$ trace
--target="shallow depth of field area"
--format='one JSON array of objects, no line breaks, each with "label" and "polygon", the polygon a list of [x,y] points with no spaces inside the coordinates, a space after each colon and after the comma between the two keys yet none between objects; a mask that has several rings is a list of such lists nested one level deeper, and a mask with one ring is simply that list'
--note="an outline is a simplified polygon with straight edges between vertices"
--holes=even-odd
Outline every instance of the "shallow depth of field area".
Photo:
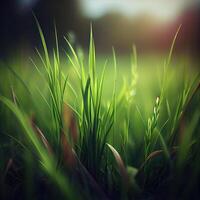
[{"label": "shallow depth of field area", "polygon": [[[36,44],[36,48],[23,39],[15,46],[2,40],[2,55],[0,59],[0,199],[49,199],[90,200],[134,199],[138,200],[171,199],[200,199],[200,169],[200,77],[197,39],[194,33],[189,40],[190,35],[185,23],[186,17],[174,24],[174,28],[169,29],[167,34],[161,31],[146,32],[148,24],[144,18],[138,20],[130,31],[133,35],[129,34],[130,19],[135,18],[131,15],[142,7],[139,2],[122,4],[104,5],[105,12],[103,12],[100,1],[96,4],[86,0],[81,2],[84,19],[80,25],[83,35],[76,34],[70,30],[62,34],[65,30],[59,16],[64,15],[61,6],[56,7],[58,16],[55,20],[50,20],[51,26],[45,25],[45,18],[40,10],[30,11],[24,6],[30,13],[34,29],[33,36],[28,35]],[[120,19],[116,12],[129,17],[129,25],[121,24],[123,30],[116,24],[115,17]],[[161,25],[153,25],[152,20],[150,26],[162,28],[162,23],[172,23],[168,15],[175,16],[164,11]],[[178,15],[180,10],[165,6]],[[114,10],[114,15],[108,15],[108,22],[105,13]],[[66,22],[66,27],[73,25],[69,18]],[[161,8],[155,6],[151,12],[156,12]],[[148,6],[143,5],[145,13],[152,4]],[[115,23],[113,31],[107,28]],[[74,5],[64,1],[63,5]],[[52,2],[50,11],[55,9]],[[131,6],[136,9],[128,9],[127,5]],[[116,45],[110,45],[110,39]],[[139,26],[140,20],[145,23]],[[69,12],[67,16],[75,16]],[[104,25],[99,19],[103,18]],[[5,38],[9,39],[10,32]],[[161,13],[157,18],[161,19]],[[123,10],[120,6],[124,5]]]}]

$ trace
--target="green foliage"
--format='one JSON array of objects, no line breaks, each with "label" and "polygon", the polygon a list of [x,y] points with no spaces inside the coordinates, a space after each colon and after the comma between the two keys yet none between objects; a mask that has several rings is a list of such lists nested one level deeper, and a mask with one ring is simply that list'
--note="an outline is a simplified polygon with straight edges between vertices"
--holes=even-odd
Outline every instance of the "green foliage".
[{"label": "green foliage", "polygon": [[[35,81],[36,77],[34,73],[29,86],[17,73],[12,70],[15,79],[22,85],[12,89],[13,102],[1,94],[0,99],[2,108],[8,107],[16,117],[19,123],[14,121],[11,130],[13,134],[6,133],[12,142],[7,148],[14,148],[13,143],[18,143],[21,147],[25,147],[25,151],[29,151],[35,156],[32,162],[40,165],[48,178],[50,178],[63,197],[69,199],[115,199],[160,198],[159,189],[166,188],[165,194],[170,198],[176,198],[173,188],[182,189],[182,182],[188,182],[187,195],[193,192],[193,182],[197,185],[199,180],[195,177],[200,175],[198,147],[200,139],[198,134],[200,113],[199,106],[199,75],[189,74],[190,70],[177,80],[177,74],[182,73],[182,68],[171,69],[172,53],[180,27],[176,33],[163,68],[158,70],[161,76],[160,82],[156,79],[154,69],[146,69],[139,65],[135,45],[131,57],[131,69],[122,68],[117,61],[114,48],[112,54],[114,67],[107,66],[108,62],[97,63],[93,32],[91,27],[89,50],[87,57],[79,53],[80,49],[75,49],[66,37],[65,39],[69,49],[65,52],[67,59],[70,63],[66,72],[62,67],[56,28],[55,29],[56,49],[50,54],[41,28],[38,22],[37,23],[43,47],[43,53],[37,52],[41,63],[31,60],[41,77]],[[33,102],[37,102],[32,109],[35,115],[31,117],[20,102],[20,87],[25,88]],[[1,115],[2,122],[4,116],[11,124],[13,117],[6,111],[2,110]],[[43,79],[46,92],[39,90],[33,92],[33,85],[39,86]],[[45,121],[42,116],[48,117],[48,112],[52,116]],[[75,73],[76,77],[69,73],[72,68]],[[34,170],[36,174],[40,169],[36,167]],[[15,134],[15,126],[20,135]],[[5,145],[2,140],[0,150]],[[123,79],[122,71],[127,72]],[[30,102],[26,99],[28,105],[32,106]],[[1,125],[2,131],[7,130]],[[20,124],[23,130],[19,129]],[[188,176],[184,176],[187,171]]]},{"label": "green foliage", "polygon": [[102,164],[104,154],[105,150],[105,145],[107,141],[108,135],[112,128],[114,120],[114,114],[115,110],[114,103],[114,98],[108,106],[102,106],[102,97],[104,77],[105,69],[106,65],[104,65],[103,71],[99,77],[97,76],[96,69],[96,59],[94,42],[91,27],[90,41],[88,59],[88,67],[89,69],[87,74],[86,70],[75,52],[75,51],[66,38],[66,40],[76,61],[76,64],[70,59],[71,62],[74,67],[77,74],[80,79],[81,97],[79,101],[75,112],[78,113],[79,133],[79,141],[77,150],[81,161],[92,174],[97,177],[100,175]]},{"label": "green foliage", "polygon": [[25,135],[30,142],[30,143],[33,147],[33,149],[36,153],[38,156],[39,161],[41,165],[44,170],[49,176],[58,186],[60,190],[67,198],[72,199],[77,198],[75,194],[74,189],[70,183],[70,182],[67,177],[64,177],[60,171],[56,169],[55,160],[53,156],[48,154],[47,150],[46,150],[37,136],[34,132],[30,124],[30,122],[27,116],[11,101],[4,97],[0,96],[0,101],[2,101],[15,115],[22,127],[23,127]]}]

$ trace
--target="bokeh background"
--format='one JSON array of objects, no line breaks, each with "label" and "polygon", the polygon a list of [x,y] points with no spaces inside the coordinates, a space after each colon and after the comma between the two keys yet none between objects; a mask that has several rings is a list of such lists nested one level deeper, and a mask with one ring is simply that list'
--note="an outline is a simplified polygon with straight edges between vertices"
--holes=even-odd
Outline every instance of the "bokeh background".
[{"label": "bokeh background", "polygon": [[[191,195],[189,199],[194,195],[199,195],[200,170],[199,163],[199,127],[198,123],[199,93],[188,101],[191,104],[183,103],[187,98],[190,85],[194,80],[199,81],[200,64],[200,0],[0,0],[0,97],[4,96],[15,102],[21,110],[25,112],[31,121],[35,123],[43,132],[50,144],[56,147],[52,134],[57,133],[54,129],[55,121],[51,114],[55,112],[49,87],[51,83],[45,81],[48,73],[40,60],[35,48],[44,55],[38,29],[34,15],[38,20],[44,33],[49,52],[50,61],[52,59],[52,49],[55,45],[54,23],[56,25],[58,34],[61,59],[60,68],[65,76],[69,77],[64,99],[66,103],[82,109],[82,97],[78,78],[70,61],[63,52],[69,48],[64,39],[66,35],[75,49],[87,53],[89,42],[90,25],[92,24],[97,52],[97,75],[101,72],[107,58],[108,58],[103,88],[102,114],[107,104],[114,97],[113,89],[116,85],[117,100],[119,98],[113,129],[109,139],[122,157],[128,164],[139,169],[143,162],[145,149],[144,139],[150,119],[153,113],[156,98],[165,90],[165,83],[162,87],[162,80],[166,80],[167,85],[166,92],[159,118],[158,127],[162,130],[164,139],[168,142],[168,136],[177,137],[183,144],[183,155],[188,155],[185,163],[184,158],[183,167],[165,175],[166,168],[164,166],[164,176],[160,173],[161,169],[155,165],[155,169],[149,174],[149,189],[145,191],[145,195],[154,189],[156,193],[162,193],[163,198],[155,198],[151,195],[149,199],[165,199],[172,194],[165,187],[165,181],[168,189],[168,181],[174,192],[173,199],[184,199],[186,192]],[[18,121],[5,105],[0,102],[0,200],[2,194],[9,199],[60,199],[54,184],[49,184],[40,172],[39,162],[36,161],[31,143],[23,136],[24,131]],[[176,32],[181,24],[181,28],[177,37],[172,58],[165,76],[164,62],[168,56],[170,47]],[[115,47],[117,62],[117,73],[115,81],[115,71],[113,63],[112,47]],[[130,59],[133,44],[137,46],[137,58]],[[90,184],[80,178],[85,188],[80,184],[81,190],[88,192]],[[178,142],[172,145],[167,143],[167,150],[180,144]],[[161,142],[156,146],[155,151],[163,148]],[[84,66],[87,71],[87,54],[84,61]],[[113,192],[118,188],[117,177],[116,188],[113,180]],[[28,150],[21,148],[21,143],[26,145]],[[109,189],[111,183],[106,183],[104,187]],[[75,115],[73,111],[69,111],[69,116]],[[127,139],[127,150],[123,146]],[[72,123],[78,123],[78,116]],[[74,98],[74,90],[77,94],[78,98]],[[41,74],[37,70],[33,63],[36,64]],[[103,170],[98,174],[105,174]],[[185,132],[190,135],[185,137]],[[182,142],[184,137],[187,142]],[[101,121],[97,114],[97,120]],[[174,126],[177,130],[174,134]],[[111,178],[105,176],[105,180]],[[117,192],[116,197],[120,198]]]},{"label": "bokeh background", "polygon": [[49,47],[53,46],[54,40],[54,21],[56,24],[59,36],[60,43],[65,47],[63,36],[68,34],[77,46],[78,45],[86,49],[88,44],[90,23],[93,23],[94,34],[96,45],[99,53],[105,54],[111,51],[113,45],[121,55],[129,53],[131,48],[132,44],[136,45],[140,55],[145,54],[162,53],[167,51],[175,33],[179,25],[183,24],[178,38],[176,44],[175,52],[183,54],[198,60],[200,45],[200,1],[198,0],[113,0],[21,0],[4,0],[0,6],[0,59],[3,60],[11,56],[20,55],[24,57],[32,55],[34,48],[41,46],[37,27],[33,16],[33,12],[39,21],[45,34],[46,39]]}]

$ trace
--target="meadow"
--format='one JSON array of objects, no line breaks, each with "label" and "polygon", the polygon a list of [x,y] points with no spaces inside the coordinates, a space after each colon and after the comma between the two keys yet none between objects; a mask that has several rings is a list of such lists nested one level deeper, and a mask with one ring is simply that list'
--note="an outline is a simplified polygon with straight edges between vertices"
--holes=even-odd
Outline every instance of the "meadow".
[{"label": "meadow", "polygon": [[90,41],[87,54],[81,49],[73,47],[66,37],[66,48],[61,50],[55,29],[55,49],[48,49],[41,29],[38,23],[43,50],[35,50],[35,55],[27,62],[21,63],[15,58],[9,63],[1,63],[0,74],[0,192],[1,199],[131,199],[199,199],[200,173],[199,155],[200,135],[200,95],[199,91],[200,83],[199,71],[186,57],[173,54],[178,31],[175,35],[168,53],[154,56],[141,56],[137,54],[137,47],[133,46],[129,56],[121,56],[112,48],[110,55],[98,55],[95,50],[95,44],[91,28]]}]

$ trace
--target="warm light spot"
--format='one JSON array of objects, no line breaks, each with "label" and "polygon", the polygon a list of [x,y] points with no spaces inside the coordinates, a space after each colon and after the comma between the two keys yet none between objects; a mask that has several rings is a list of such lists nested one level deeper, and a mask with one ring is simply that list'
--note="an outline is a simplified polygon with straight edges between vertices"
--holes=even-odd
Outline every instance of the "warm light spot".
[{"label": "warm light spot", "polygon": [[170,0],[172,1],[166,0],[80,0],[81,8],[84,16],[95,19],[95,18],[99,18],[111,13],[117,13],[127,17],[132,18],[142,15],[149,15],[153,17],[155,17],[161,20],[164,20],[169,21],[173,20],[177,17],[186,9],[194,5],[199,4],[199,0]]}]

